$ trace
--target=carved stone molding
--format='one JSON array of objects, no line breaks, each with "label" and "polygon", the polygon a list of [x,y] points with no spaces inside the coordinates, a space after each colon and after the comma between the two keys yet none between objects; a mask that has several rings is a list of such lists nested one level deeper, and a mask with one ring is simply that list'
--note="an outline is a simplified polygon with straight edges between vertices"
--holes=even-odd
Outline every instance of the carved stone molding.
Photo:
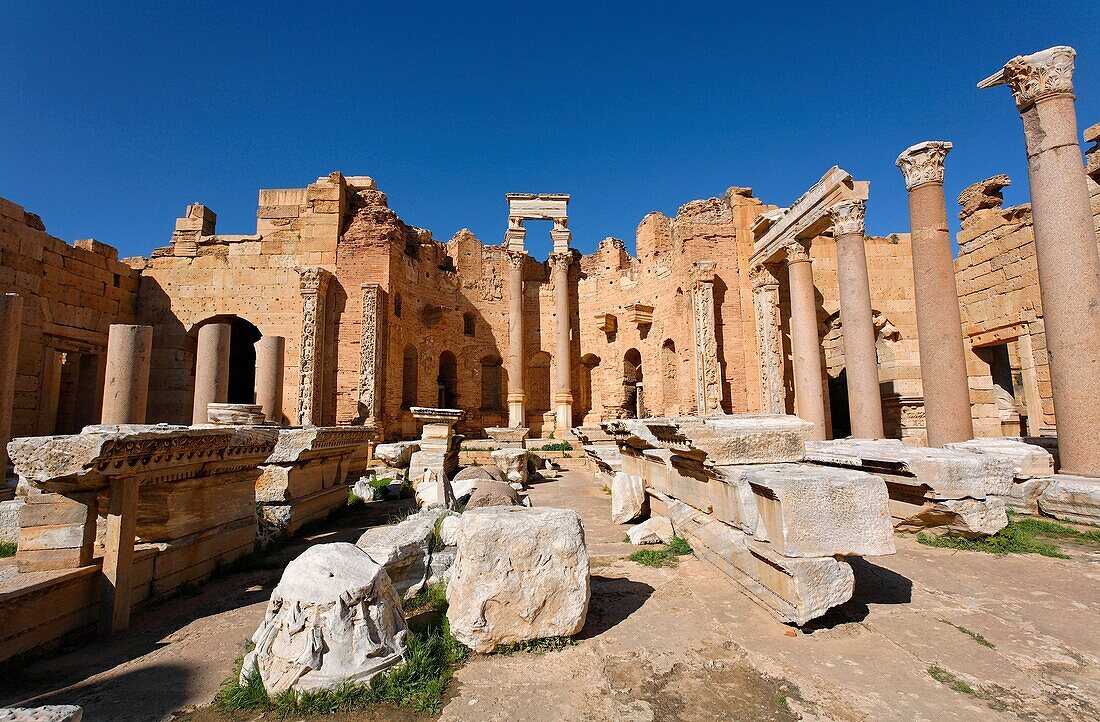
[{"label": "carved stone molding", "polygon": [[694,352],[696,372],[696,409],[699,414],[708,415],[721,413],[721,371],[717,353],[717,344],[715,331],[714,282],[715,261],[711,260],[698,260],[691,267],[694,335]]},{"label": "carved stone molding", "polygon": [[318,294],[326,288],[330,274],[326,269],[319,267],[304,267],[297,269],[300,278],[300,290],[302,295],[313,294]]},{"label": "carved stone molding", "polygon": [[1008,61],[1000,71],[978,83],[978,88],[984,89],[1000,85],[1008,85],[1011,89],[1018,109],[1023,111],[1038,101],[1051,96],[1061,94],[1071,94],[1073,90],[1072,79],[1076,51],[1070,46],[1056,46],[1027,56],[1018,56]]},{"label": "carved stone molding", "polygon": [[381,287],[377,284],[362,284],[363,300],[363,310],[360,349],[360,368],[358,398],[359,414],[367,424],[378,425],[380,420],[380,393],[383,369],[381,361],[383,324],[381,314],[386,305]]},{"label": "carved stone molding", "polygon": [[865,200],[848,200],[836,204],[830,210],[833,226],[834,238],[850,234],[864,235],[865,231]]},{"label": "carved stone molding", "polygon": [[804,243],[797,241],[791,241],[784,246],[787,263],[807,262],[811,261],[808,248]]},{"label": "carved stone molding", "polygon": [[947,155],[953,147],[951,143],[946,141],[926,141],[910,147],[901,153],[896,160],[896,164],[904,175],[907,190],[911,191],[920,186],[931,183],[943,184],[944,164]]},{"label": "carved stone molding", "polygon": [[522,270],[527,254],[523,252],[509,250],[505,252],[508,259],[509,265],[512,270]]}]

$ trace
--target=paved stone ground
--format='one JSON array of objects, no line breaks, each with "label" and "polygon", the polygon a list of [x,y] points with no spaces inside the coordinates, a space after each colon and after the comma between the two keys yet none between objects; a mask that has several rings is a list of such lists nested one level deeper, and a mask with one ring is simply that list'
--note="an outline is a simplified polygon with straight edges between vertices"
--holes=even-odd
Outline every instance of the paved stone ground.
[{"label": "paved stone ground", "polygon": [[[622,542],[624,528],[608,522],[610,501],[599,482],[583,472],[567,472],[558,480],[537,484],[531,492],[535,505],[572,507],[582,514],[592,558],[593,591],[588,623],[577,644],[557,653],[475,657],[457,672],[442,720],[825,720],[1047,720],[1100,720],[1100,549],[1069,545],[1070,561],[1027,556],[995,556],[924,547],[910,537],[898,537],[898,555],[856,562],[857,597],[804,631],[780,624],[706,563],[687,556],[677,568],[650,569],[623,559],[633,548]],[[89,720],[155,720],[209,702],[245,639],[255,630],[279,569],[245,572],[217,580],[195,596],[175,600],[142,615],[128,639],[84,648],[31,665],[19,678],[21,689],[3,692],[2,704],[37,694],[40,701],[83,703]],[[311,541],[355,538],[358,524]],[[301,545],[285,550],[283,560],[301,552]],[[378,719],[406,719],[381,710]]]}]

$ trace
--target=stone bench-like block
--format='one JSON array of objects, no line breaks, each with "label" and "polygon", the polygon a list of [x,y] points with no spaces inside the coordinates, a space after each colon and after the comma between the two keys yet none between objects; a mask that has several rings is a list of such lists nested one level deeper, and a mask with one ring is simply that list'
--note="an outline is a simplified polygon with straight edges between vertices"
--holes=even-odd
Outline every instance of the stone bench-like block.
[{"label": "stone bench-like block", "polygon": [[1020,480],[1054,475],[1054,459],[1051,453],[1042,447],[1015,438],[978,438],[966,441],[945,444],[944,448],[952,450],[997,457],[1010,463],[1015,477]]},{"label": "stone bench-like block", "polygon": [[1100,479],[1059,474],[1054,477],[1052,481],[1041,494],[1038,501],[1039,508],[1044,514],[1079,523],[1100,526]]},{"label": "stone bench-like block", "polygon": [[401,468],[409,466],[413,454],[421,449],[418,441],[404,441],[377,445],[374,450],[374,458],[388,466]]},{"label": "stone bench-like block", "polygon": [[83,718],[83,711],[81,707],[73,705],[49,705],[40,707],[28,708],[0,708],[0,722],[80,722]]},{"label": "stone bench-like block", "polygon": [[801,461],[804,456],[806,442],[814,425],[795,416],[763,414],[731,414],[702,417],[671,417],[607,422],[602,427],[620,443],[637,449],[664,448],[687,454],[694,453],[714,465],[779,463]]}]

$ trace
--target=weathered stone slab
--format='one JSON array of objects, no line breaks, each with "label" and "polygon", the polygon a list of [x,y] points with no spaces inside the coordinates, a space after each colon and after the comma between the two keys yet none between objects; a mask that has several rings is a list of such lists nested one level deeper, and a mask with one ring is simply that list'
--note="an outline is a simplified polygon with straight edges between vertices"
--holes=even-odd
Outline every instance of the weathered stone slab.
[{"label": "weathered stone slab", "polygon": [[504,471],[498,467],[493,465],[481,465],[475,466],[471,465],[459,470],[457,474],[453,476],[451,480],[453,485],[459,482],[483,480],[494,481],[502,483],[508,483],[508,478]]},{"label": "weathered stone slab", "polygon": [[520,495],[509,484],[495,481],[481,480],[471,495],[466,505],[466,510],[484,507],[495,506],[522,506],[522,501]]},{"label": "weathered stone slab", "polygon": [[499,645],[556,636],[570,636],[579,632],[584,625],[590,594],[589,565],[580,516],[572,510],[546,508],[489,507],[465,512],[447,592],[449,607],[447,615],[454,637],[477,652],[490,652]]},{"label": "weathered stone slab", "polygon": [[1008,508],[1020,512],[1036,515],[1040,513],[1038,503],[1040,496],[1053,481],[1052,476],[1019,480],[1013,484],[1008,493],[1001,497],[1005,502]]},{"label": "weathered stone slab", "polygon": [[648,519],[630,528],[627,533],[631,544],[640,545],[663,543],[669,543],[674,535],[674,531],[671,523],[666,517],[653,515]]},{"label": "weathered stone slab", "polygon": [[612,476],[622,470],[622,456],[618,446],[610,443],[601,443],[597,444],[589,444],[582,447],[588,457],[595,464],[597,473],[608,476]]},{"label": "weathered stone slab", "polygon": [[1002,498],[990,496],[984,499],[972,499],[942,500],[929,503],[906,514],[899,514],[897,510],[904,505],[892,504],[894,516],[900,518],[895,524],[895,529],[902,531],[917,531],[930,528],[937,528],[970,538],[979,538],[994,534],[1007,526],[1008,521],[1005,502]]},{"label": "weathered stone slab", "polygon": [[1100,479],[1059,474],[1053,477],[1052,481],[1041,494],[1038,501],[1039,508],[1044,514],[1079,523],[1100,526]]},{"label": "weathered stone slab", "polygon": [[1054,459],[1051,453],[1042,447],[1014,438],[978,438],[966,441],[945,444],[943,448],[982,455],[988,455],[1000,458],[1011,464],[1014,475],[1017,479],[1026,479],[1054,475]]},{"label": "weathered stone slab", "polygon": [[265,418],[261,405],[253,404],[208,403],[207,408],[208,423],[223,426],[254,425],[264,424]]},{"label": "weathered stone slab", "polygon": [[494,462],[505,474],[509,482],[525,485],[528,479],[528,455],[525,449],[499,449],[491,452],[491,456]]},{"label": "weathered stone slab", "polygon": [[266,690],[273,695],[289,689],[304,690],[335,687],[344,682],[364,683],[405,659],[407,631],[399,600],[383,567],[361,550],[346,542],[312,546],[287,566],[279,583],[273,591],[263,621],[252,638],[256,648],[245,657],[241,673],[242,684],[254,671],[258,672]]},{"label": "weathered stone slab", "polygon": [[611,482],[611,519],[613,523],[623,524],[642,517],[646,511],[646,500],[645,485],[643,479],[639,476],[619,472]]},{"label": "weathered stone slab", "polygon": [[50,705],[32,708],[0,708],[0,722],[80,722],[83,718],[83,711],[81,707],[73,705]]},{"label": "weathered stone slab", "polygon": [[401,468],[409,466],[413,454],[421,449],[418,441],[403,441],[376,445],[374,449],[374,457],[388,466]]},{"label": "weathered stone slab", "polygon": [[863,472],[804,464],[775,464],[742,467],[741,475],[754,494],[760,521],[753,534],[757,540],[769,542],[776,553],[789,557],[887,555],[895,552],[886,485],[881,478]]},{"label": "weathered stone slab", "polygon": [[371,528],[365,531],[356,542],[356,546],[363,550],[376,562],[384,567],[398,596],[404,599],[413,596],[423,588],[427,578],[432,550],[431,545],[434,530],[438,521],[455,513],[441,508],[433,508],[420,511],[397,524]]},{"label": "weathered stone slab", "polygon": [[805,444],[814,425],[795,416],[766,414],[732,414],[701,417],[671,417],[607,422],[601,426],[619,442],[638,449],[651,448],[666,448],[685,453],[695,453],[714,465],[779,463],[801,461],[804,456]]}]

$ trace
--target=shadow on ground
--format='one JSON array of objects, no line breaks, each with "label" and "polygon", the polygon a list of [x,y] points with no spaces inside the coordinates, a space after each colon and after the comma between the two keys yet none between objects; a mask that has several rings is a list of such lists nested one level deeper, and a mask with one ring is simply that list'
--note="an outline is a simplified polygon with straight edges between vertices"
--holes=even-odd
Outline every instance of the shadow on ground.
[{"label": "shadow on ground", "polygon": [[806,624],[801,630],[809,634],[821,629],[831,629],[839,625],[862,621],[867,618],[873,605],[889,605],[908,604],[912,597],[912,581],[906,577],[891,570],[874,564],[860,557],[852,557],[848,561],[854,571],[855,585],[853,597],[847,602],[831,609],[823,616]]},{"label": "shadow on ground", "polygon": [[623,577],[612,578],[596,575],[591,577],[591,599],[585,625],[577,639],[592,638],[610,630],[642,607],[655,590],[652,586]]}]

